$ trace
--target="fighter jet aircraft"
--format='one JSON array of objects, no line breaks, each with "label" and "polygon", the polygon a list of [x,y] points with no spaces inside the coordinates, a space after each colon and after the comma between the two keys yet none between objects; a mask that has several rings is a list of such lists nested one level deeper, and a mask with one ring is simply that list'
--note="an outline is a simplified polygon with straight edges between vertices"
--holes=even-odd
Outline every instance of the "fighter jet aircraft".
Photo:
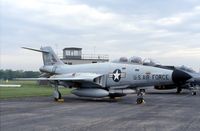
[{"label": "fighter jet aircraft", "polygon": [[51,47],[43,47],[39,50],[25,47],[22,48],[43,53],[43,59],[44,65],[39,69],[43,73],[41,78],[28,78],[25,80],[48,80],[52,84],[53,84],[55,88],[54,95],[55,100],[61,99],[61,93],[59,92],[58,85],[63,85],[61,86],[72,88],[70,87],[76,88],[71,92],[74,94],[81,97],[89,97],[96,98],[111,97],[109,98],[121,97],[134,92],[137,93],[138,98],[135,103],[140,104],[144,102],[143,94],[144,96],[145,87],[150,86],[154,86],[171,85],[176,84],[183,83],[191,79],[193,77],[188,73],[179,69],[174,70],[142,65],[137,64],[119,63],[111,63],[113,62],[101,63],[86,64],[78,65],[66,65],[58,58],[54,52]]}]

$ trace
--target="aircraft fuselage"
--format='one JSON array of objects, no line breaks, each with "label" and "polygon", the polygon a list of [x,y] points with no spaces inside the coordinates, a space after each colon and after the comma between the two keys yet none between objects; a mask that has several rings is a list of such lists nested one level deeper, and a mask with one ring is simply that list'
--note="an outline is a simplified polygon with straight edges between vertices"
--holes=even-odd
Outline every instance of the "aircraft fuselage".
[{"label": "aircraft fuselage", "polygon": [[172,73],[173,75],[173,70],[164,69],[160,68],[153,67],[140,65],[131,64],[115,63],[99,63],[97,64],[92,64],[72,65],[60,65],[48,66],[44,66],[40,68],[40,71],[45,72],[47,72],[53,74],[59,74],[78,73],[86,73],[90,72],[99,74],[103,74],[103,76],[100,81],[103,87],[107,87],[118,86],[127,85],[135,87],[140,86],[162,85],[165,84],[173,84]]}]

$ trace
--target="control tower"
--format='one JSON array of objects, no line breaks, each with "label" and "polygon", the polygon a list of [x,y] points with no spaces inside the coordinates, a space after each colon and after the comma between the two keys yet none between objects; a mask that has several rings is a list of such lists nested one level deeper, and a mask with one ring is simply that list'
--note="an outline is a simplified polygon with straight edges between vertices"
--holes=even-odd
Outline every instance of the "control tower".
[{"label": "control tower", "polygon": [[105,54],[82,54],[82,48],[72,47],[67,47],[69,48],[64,48],[63,51],[63,57],[60,59],[66,64],[71,65],[80,64],[93,63],[97,63],[108,62],[109,60],[109,56]]}]

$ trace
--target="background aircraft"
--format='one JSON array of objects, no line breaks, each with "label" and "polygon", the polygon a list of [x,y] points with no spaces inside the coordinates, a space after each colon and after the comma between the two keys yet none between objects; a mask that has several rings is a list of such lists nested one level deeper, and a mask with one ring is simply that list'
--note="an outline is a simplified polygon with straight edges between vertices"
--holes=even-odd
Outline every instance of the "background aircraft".
[{"label": "background aircraft", "polygon": [[[165,85],[178,85],[181,83],[185,83],[192,78],[191,74],[182,70],[177,68],[172,70],[171,68],[164,68],[137,64],[108,62],[106,63],[84,64],[80,65],[67,65],[62,62],[55,54],[51,47],[43,47],[39,50],[30,48],[22,47],[25,49],[41,52],[43,55],[43,59],[44,65],[39,69],[42,73],[41,78],[28,78],[25,80],[48,80],[52,84],[53,84],[55,88],[54,95],[55,100],[61,99],[61,95],[58,89],[58,85],[63,85],[61,86],[72,88],[76,88],[71,92],[74,94],[81,97],[88,97],[97,98],[108,97],[112,98],[124,96],[128,94],[137,93],[138,97],[136,103],[140,104],[144,101],[143,96],[145,91],[145,87],[152,86],[158,87]],[[122,61],[125,59],[121,59]]]}]

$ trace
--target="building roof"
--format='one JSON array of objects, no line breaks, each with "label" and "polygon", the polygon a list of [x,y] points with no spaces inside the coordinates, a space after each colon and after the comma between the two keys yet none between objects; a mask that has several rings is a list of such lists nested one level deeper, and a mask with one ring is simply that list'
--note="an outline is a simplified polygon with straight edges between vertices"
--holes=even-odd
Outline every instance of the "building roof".
[{"label": "building roof", "polygon": [[72,47],[68,47],[66,48],[62,49],[64,50],[82,50],[82,48]]}]

